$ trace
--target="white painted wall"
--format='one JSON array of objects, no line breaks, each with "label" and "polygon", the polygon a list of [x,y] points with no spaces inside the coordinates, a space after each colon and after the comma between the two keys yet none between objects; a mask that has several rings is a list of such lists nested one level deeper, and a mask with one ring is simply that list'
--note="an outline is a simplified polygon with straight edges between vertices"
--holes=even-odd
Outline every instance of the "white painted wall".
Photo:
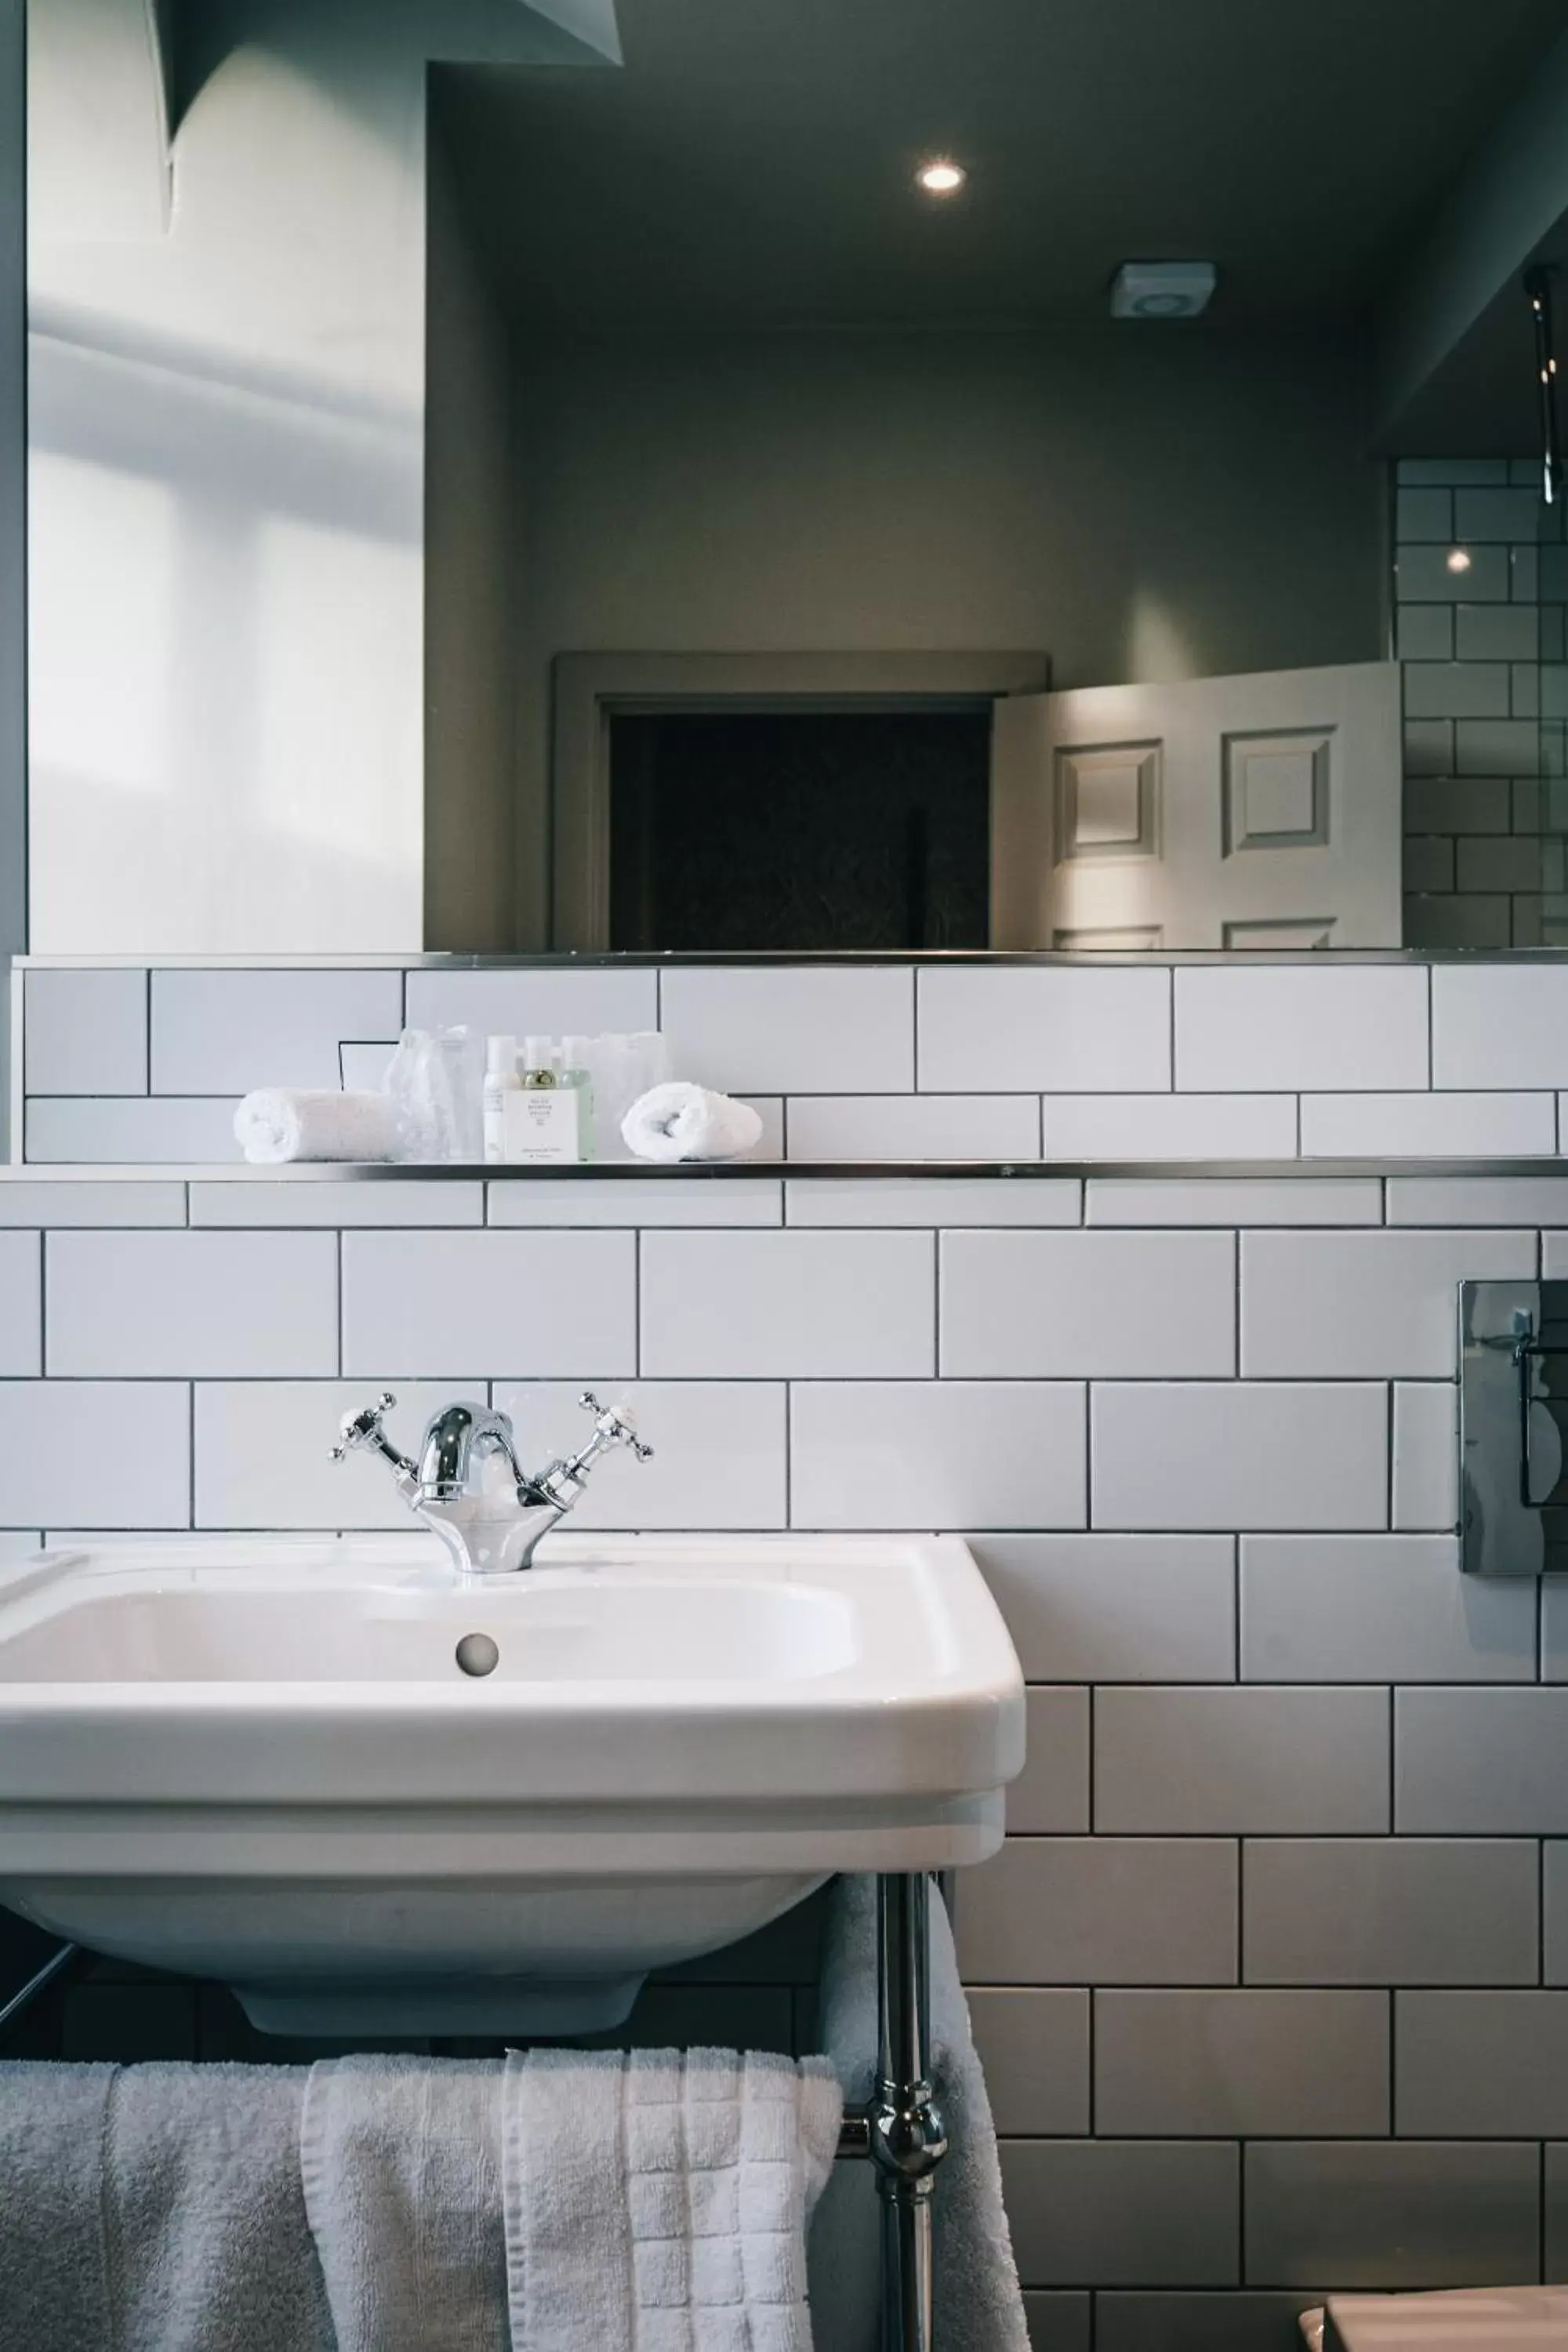
[{"label": "white painted wall", "polygon": [[[32,941],[40,951],[378,950],[421,944],[423,881],[423,551],[426,60],[436,56],[591,62],[589,51],[510,0],[205,0],[183,20],[182,80],[192,91],[175,138],[169,230],[84,236],[59,142],[89,138],[86,116],[38,91],[31,247],[31,642]],[[121,0],[30,0],[35,12],[73,11],[79,46]],[[40,74],[59,44],[37,44]]]},{"label": "white painted wall", "polygon": [[1055,335],[863,334],[559,341],[519,343],[519,943],[545,944],[549,662],[560,650],[716,651],[1045,649],[1063,687],[1376,659],[1384,653],[1384,472],[1364,457],[1365,382],[1357,354],[1321,340],[1230,341],[1210,330]]},{"label": "white painted wall", "polygon": [[426,472],[426,601],[425,945],[433,950],[505,950],[511,945],[515,818],[513,757],[516,674],[510,340],[504,317],[489,287],[458,198],[447,145],[438,131],[431,140],[428,179]]}]

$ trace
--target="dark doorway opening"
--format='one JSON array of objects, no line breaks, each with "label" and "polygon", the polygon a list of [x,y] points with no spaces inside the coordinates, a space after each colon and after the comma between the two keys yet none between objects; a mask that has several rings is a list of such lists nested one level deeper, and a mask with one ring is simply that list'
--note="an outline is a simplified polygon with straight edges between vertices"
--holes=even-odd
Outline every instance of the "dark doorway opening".
[{"label": "dark doorway opening", "polygon": [[870,711],[681,711],[610,716],[611,946],[621,951],[785,951],[985,948],[989,938],[990,709],[984,705],[961,709]]}]

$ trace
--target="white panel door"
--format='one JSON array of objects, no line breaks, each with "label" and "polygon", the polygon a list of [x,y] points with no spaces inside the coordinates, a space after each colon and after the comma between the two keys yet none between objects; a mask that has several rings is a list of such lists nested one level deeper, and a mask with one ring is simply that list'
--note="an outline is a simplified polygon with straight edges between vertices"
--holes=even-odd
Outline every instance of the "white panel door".
[{"label": "white panel door", "polygon": [[1390,662],[1005,697],[994,706],[992,946],[1004,949],[1113,950],[1369,948],[1401,944],[1402,761],[1398,666]]}]

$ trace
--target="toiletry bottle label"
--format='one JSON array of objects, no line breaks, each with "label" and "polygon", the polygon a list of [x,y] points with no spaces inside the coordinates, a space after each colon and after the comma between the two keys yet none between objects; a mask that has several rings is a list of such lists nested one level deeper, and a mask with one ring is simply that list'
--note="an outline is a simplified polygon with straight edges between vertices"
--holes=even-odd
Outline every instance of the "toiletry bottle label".
[{"label": "toiletry bottle label", "polygon": [[579,1097],[574,1088],[533,1088],[525,1087],[509,1094],[505,1106],[507,1161],[519,1164],[576,1164],[580,1156]]}]

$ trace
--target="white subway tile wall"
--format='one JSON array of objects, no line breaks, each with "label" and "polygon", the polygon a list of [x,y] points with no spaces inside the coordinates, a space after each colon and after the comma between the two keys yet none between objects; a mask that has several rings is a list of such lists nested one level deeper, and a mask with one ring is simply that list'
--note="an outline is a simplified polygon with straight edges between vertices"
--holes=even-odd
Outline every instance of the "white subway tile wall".
[{"label": "white subway tile wall", "polygon": [[1432,970],[1433,1066],[1437,1087],[1550,1086],[1568,1085],[1568,966],[1547,964],[1516,970],[1495,964],[1476,967],[1439,966]]},{"label": "white subway tile wall", "polygon": [[1228,1530],[1346,1531],[1385,1528],[1389,1506],[1388,1392],[1384,1383],[1249,1381],[1106,1382],[1093,1389],[1091,1416],[1092,1526],[1132,1531]]},{"label": "white subway tile wall", "polygon": [[918,974],[919,1086],[921,1090],[996,1092],[1020,1086],[1056,1094],[1167,1092],[1172,1085],[1169,971],[1156,965],[1140,968],[964,967],[923,970]]},{"label": "white subway tile wall", "polygon": [[24,1033],[25,1085],[29,1095],[142,1095],[148,1089],[148,973],[137,969],[61,969],[37,971],[26,990]]},{"label": "white subway tile wall", "polygon": [[1309,965],[1243,967],[1237,963],[1178,969],[1174,973],[1176,1086],[1184,1092],[1374,1091],[1426,1087],[1428,1083],[1428,996],[1426,971],[1415,965],[1343,966],[1326,961]]},{"label": "white subway tile wall", "polygon": [[36,1230],[84,1225],[121,1229],[138,1226],[183,1226],[187,1221],[187,1186],[183,1181],[131,1181],[110,1178],[100,1181],[44,1181],[21,1184],[0,1182],[0,1228],[30,1227]]},{"label": "white subway tile wall", "polygon": [[[1551,1157],[1559,1151],[1559,1093],[1568,1091],[1568,968],[1548,962],[1374,963],[1346,958],[1225,965],[889,965],[330,971],[22,966],[25,1017],[23,1155],[34,1161],[203,1165],[238,1158],[231,1120],[237,1096],[254,1085],[364,1083],[402,1023],[565,1032],[661,1026],[679,1073],[753,1101],[764,1119],[757,1161],[1024,1161]],[[1501,851],[1517,855],[1510,824],[1539,815],[1519,779],[1498,783]],[[1420,903],[1475,907],[1516,881],[1496,869],[1483,892]],[[1484,843],[1455,836],[1473,879]],[[1453,793],[1462,781],[1437,776],[1430,788]]]},{"label": "white subway tile wall", "polygon": [[1244,2151],[1246,2225],[1242,2252],[1247,2283],[1309,2287],[1320,2300],[1325,2278],[1343,2291],[1458,2288],[1517,2284],[1541,2275],[1540,2152],[1535,2147],[1426,2141],[1259,2141]]},{"label": "white subway tile wall", "polygon": [[1040,1097],[1036,1094],[932,1096],[794,1096],[789,1104],[789,1157],[805,1160],[903,1159],[1029,1160],[1041,1157]]},{"label": "white subway tile wall", "polygon": [[1023,1771],[1008,1790],[1007,1815],[1010,1827],[1019,1834],[1085,1833],[1090,1829],[1090,1696],[1085,1687],[1035,1685],[1026,1692],[1026,1759]]},{"label": "white subway tile wall", "polygon": [[1457,1285],[1461,1278],[1531,1278],[1535,1273],[1536,1242],[1531,1234],[1476,1231],[1363,1234],[1339,1232],[1257,1234],[1244,1237],[1240,1370],[1247,1379],[1377,1377],[1442,1380],[1455,1377],[1458,1356]]},{"label": "white subway tile wall", "polygon": [[485,1191],[480,1181],[454,1181],[436,1184],[393,1177],[369,1184],[348,1181],[263,1185],[197,1181],[190,1184],[189,1220],[192,1226],[335,1229],[361,1227],[474,1226],[485,1223]]},{"label": "white subway tile wall", "polygon": [[[410,1516],[382,1464],[366,1454],[351,1454],[342,1464],[331,1461],[329,1450],[342,1415],[362,1406],[377,1381],[200,1381],[194,1388],[195,1453],[194,1523],[197,1528],[219,1530],[280,1529],[406,1530]],[[387,1426],[392,1438],[405,1453],[416,1452],[426,1419],[456,1392],[484,1391],[475,1381],[437,1384],[400,1379]]]},{"label": "white subway tile wall", "polygon": [[1393,1525],[1396,1530],[1455,1529],[1458,1523],[1458,1391],[1451,1382],[1394,1382],[1393,1407]]},{"label": "white subway tile wall", "polygon": [[[577,1527],[625,1530],[777,1530],[788,1526],[787,1390],[782,1381],[615,1381],[608,1372],[595,1378],[595,1390],[613,1388],[654,1444],[652,1458],[637,1464],[618,1454],[605,1476],[595,1476],[574,1517]],[[580,1443],[579,1383],[496,1381],[492,1400],[512,1418],[525,1460],[544,1462]]]},{"label": "white subway tile wall", "polygon": [[945,1234],[941,1251],[941,1370],[952,1377],[1086,1378],[1231,1375],[1236,1371],[1236,1252],[1228,1233],[1142,1234],[1127,1232],[1031,1234],[993,1230]]},{"label": "white subway tile wall", "polygon": [[[536,1176],[528,1180],[493,1181],[489,1184],[489,1223],[495,1225],[555,1228],[624,1226],[778,1226],[783,1221],[782,1186],[776,1179],[716,1181],[710,1178],[621,1179],[611,1185],[585,1184],[577,1179]],[[447,1188],[413,1185],[413,1191]]]},{"label": "white subway tile wall", "polygon": [[1245,1680],[1262,1682],[1435,1683],[1533,1682],[1537,1677],[1538,1595],[1531,1580],[1467,1580],[1459,1572],[1458,1538],[1454,1536],[1391,1534],[1372,1536],[1247,1536],[1240,1546],[1241,1673]]},{"label": "white subway tile wall", "polygon": [[928,1377],[934,1370],[935,1300],[931,1235],[910,1231],[841,1234],[828,1232],[708,1233],[649,1231],[640,1244],[640,1345],[643,1362],[650,1374],[690,1378],[710,1373],[730,1377]]},{"label": "white subway tile wall", "polygon": [[406,979],[406,1020],[411,1027],[431,1029],[464,1025],[482,1033],[510,1034],[521,1042],[526,1035],[645,1032],[658,1028],[658,982],[654,971],[637,969],[565,971],[556,969],[451,971],[430,968],[409,971]]},{"label": "white subway tile wall", "polygon": [[906,966],[778,968],[673,968],[659,974],[661,1020],[678,1074],[723,1092],[791,1095],[910,1093],[914,1084],[913,1033],[914,972]]},{"label": "white subway tile wall", "polygon": [[[347,1404],[391,1385],[405,1442],[437,1397],[490,1395],[517,1419],[528,1452],[553,1452],[585,1383],[628,1397],[656,1456],[605,1465],[584,1526],[942,1529],[967,1535],[1009,1621],[1029,1685],[1031,1757],[1003,1853],[959,1886],[958,1942],[992,2070],[1016,2240],[1035,2324],[1053,2347],[1077,2341],[1093,2296],[1097,2341],[1130,2352],[1286,2350],[1297,2306],[1330,2286],[1441,2285],[1541,2276],[1543,2147],[1548,2217],[1568,2213],[1568,1591],[1473,1584],[1455,1564],[1455,1286],[1461,1276],[1568,1266],[1568,1173],[1089,1180],[764,1173],[281,1184],[37,1171],[0,1180],[0,1376],[12,1444],[0,1479],[0,1555],[26,1549],[39,1530],[398,1527],[400,1507],[365,1465],[324,1457]],[[1290,971],[1291,1089],[1337,1119],[1364,1109],[1381,1150],[1405,1104],[1440,1104],[1452,1068],[1456,1151],[1495,1104],[1545,1099],[1551,1073],[1512,1075],[1500,1092],[1444,1060],[1426,1080],[1428,973],[1416,967]],[[810,1937],[767,1938],[654,1987],[637,2030],[811,2046]],[[1091,990],[1114,978],[1140,1079],[1121,1075],[1100,1100],[1119,1108],[1188,1053],[1226,1057],[1236,1099],[1271,1110],[1254,1023],[1204,972],[1075,973]],[[1016,1011],[921,1001],[920,1040],[935,1095],[1083,1100],[1082,1078],[1043,1071],[1094,999],[1028,989],[1019,1069],[982,1067]],[[189,1987],[111,1989],[155,2046],[132,2054],[267,2055]],[[878,1050],[912,1098],[913,1003]],[[1510,1006],[1551,1055],[1548,996]],[[975,1041],[976,1066],[955,1075],[940,1024]],[[863,1068],[844,1091],[860,1105],[881,1087]],[[812,1008],[797,1002],[797,1042],[808,1062]],[[1139,1026],[1157,996],[1162,1046]],[[830,1104],[838,1075],[799,1087]]]},{"label": "white subway tile wall", "polygon": [[584,1378],[599,1371],[620,1378],[637,1370],[637,1237],[630,1232],[555,1233],[488,1232],[354,1231],[341,1235],[342,1370],[354,1376],[452,1377],[458,1374]]},{"label": "white subway tile wall", "polygon": [[791,1398],[792,1525],[824,1529],[1083,1528],[1087,1523],[1084,1385],[1080,1382],[965,1381],[805,1381],[795,1382]]},{"label": "white subway tile wall", "polygon": [[47,1290],[45,1331],[47,1370],[56,1377],[181,1377],[333,1375],[339,1369],[338,1236],[334,1234],[217,1233],[73,1230],[48,1234],[45,1250]]},{"label": "white subway tile wall", "polygon": [[1089,1224],[1143,1227],[1194,1226],[1250,1227],[1378,1224],[1382,1220],[1382,1182],[1374,1178],[1316,1181],[1204,1179],[1094,1178],[1087,1185],[1086,1221]]},{"label": "white subway tile wall", "polygon": [[1075,1179],[1016,1177],[1002,1184],[984,1177],[912,1179],[901,1177],[838,1180],[827,1177],[788,1181],[784,1187],[785,1220],[790,1225],[809,1226],[1077,1226],[1082,1220],[1083,1186]]},{"label": "white subway tile wall", "polygon": [[1127,1096],[1046,1096],[1042,1101],[1045,1156],[1059,1160],[1215,1159],[1293,1158],[1298,1149],[1299,1100],[1293,1095],[1148,1094]]},{"label": "white subway tile wall", "polygon": [[0,1377],[32,1377],[42,1371],[42,1256],[39,1234],[19,1229],[0,1232]]},{"label": "white subway tile wall", "polygon": [[[1300,1102],[1300,1150],[1308,1157],[1552,1157],[1557,1149],[1557,1110],[1551,1092],[1510,1093],[1501,1092],[1305,1096]],[[1435,981],[1449,975],[1434,972]]]},{"label": "white subway tile wall", "polygon": [[35,1162],[155,1165],[216,1164],[237,1161],[243,1157],[233,1129],[237,1096],[185,1097],[163,1095],[115,1097],[85,1095],[54,1097],[29,1095],[25,1101],[25,1158]]},{"label": "white subway tile wall", "polygon": [[170,969],[153,971],[151,984],[151,1091],[174,1096],[239,1096],[258,1086],[332,1089],[340,1085],[339,1042],[395,1040],[403,1025],[403,974],[395,970],[271,971]]}]

